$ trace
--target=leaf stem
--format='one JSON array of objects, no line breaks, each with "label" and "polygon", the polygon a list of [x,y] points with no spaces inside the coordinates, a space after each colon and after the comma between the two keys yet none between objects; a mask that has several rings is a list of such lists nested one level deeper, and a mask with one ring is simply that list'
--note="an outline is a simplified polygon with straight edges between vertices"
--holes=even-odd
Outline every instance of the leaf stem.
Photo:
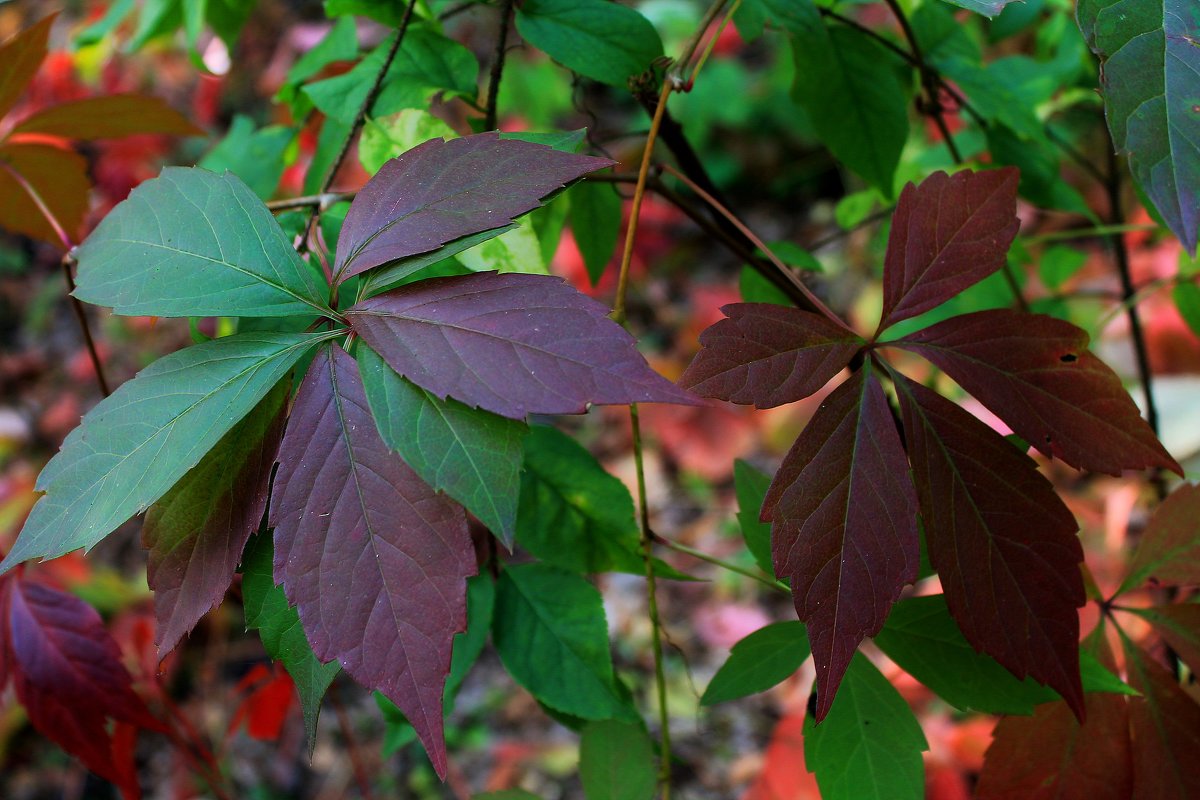
[{"label": "leaf stem", "polygon": [[749,578],[772,590],[790,594],[790,588],[780,581],[772,579],[760,573],[725,560],[684,544],[658,537],[657,541],[667,548]]},{"label": "leaf stem", "polygon": [[[689,69],[693,58],[705,34],[712,23],[720,14],[728,0],[714,0],[705,13],[691,36],[687,41],[680,56],[673,66],[670,74],[675,81],[681,83],[684,91],[690,90],[691,84],[695,77],[695,73],[706,56],[702,56],[694,70]],[[690,71],[691,75],[684,84],[684,78]]]},{"label": "leaf stem", "polygon": [[271,201],[264,203],[273,213],[315,207],[322,212],[338,202],[351,201],[356,196],[356,192],[329,192]]},{"label": "leaf stem", "polygon": [[495,54],[491,68],[486,108],[484,130],[490,131],[497,128],[497,108],[498,96],[506,54],[508,32],[513,11],[513,0],[502,0],[500,11],[500,24]]}]

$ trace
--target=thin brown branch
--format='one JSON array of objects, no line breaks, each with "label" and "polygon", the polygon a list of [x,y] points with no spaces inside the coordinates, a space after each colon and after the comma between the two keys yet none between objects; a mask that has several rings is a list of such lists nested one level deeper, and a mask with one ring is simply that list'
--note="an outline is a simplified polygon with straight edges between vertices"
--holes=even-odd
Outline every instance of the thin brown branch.
[{"label": "thin brown branch", "polygon": [[308,208],[316,208],[322,212],[338,202],[351,201],[355,198],[356,192],[328,192],[320,194],[309,195],[270,201],[265,203],[268,209],[275,213]]},{"label": "thin brown branch", "polygon": [[486,108],[484,130],[494,130],[497,126],[497,105],[507,47],[507,39],[513,11],[513,0],[502,0],[500,12],[500,20],[495,53],[491,69]]},{"label": "thin brown branch", "polygon": [[60,261],[67,288],[68,298],[80,327],[85,346],[96,375],[97,384],[103,396],[107,397],[111,395],[111,390],[106,377],[98,350],[90,329],[89,320],[81,302],[74,296],[75,284],[72,272],[73,257],[69,251]]},{"label": "thin brown branch", "polygon": [[961,164],[963,159],[946,122],[940,96],[941,77],[926,61],[914,30],[898,0],[886,0],[887,4],[894,14],[909,45],[913,59],[920,76],[925,95],[923,111],[932,117],[944,140],[955,164]]}]

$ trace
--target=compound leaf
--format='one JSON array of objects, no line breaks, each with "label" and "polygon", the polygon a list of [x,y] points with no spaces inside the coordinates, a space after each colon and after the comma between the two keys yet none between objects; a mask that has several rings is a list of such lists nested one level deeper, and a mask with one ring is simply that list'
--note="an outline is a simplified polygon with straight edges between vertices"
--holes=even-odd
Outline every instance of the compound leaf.
[{"label": "compound leaf", "polygon": [[634,9],[602,0],[528,0],[521,5],[516,16],[516,27],[522,37],[564,66],[586,77],[624,89],[629,78],[639,75],[650,68],[653,61],[663,54],[663,45],[653,25]]},{"label": "compound leaf", "polygon": [[1200,585],[1200,527],[1196,526],[1200,514],[1200,486],[1184,483],[1179,486],[1156,511],[1142,536],[1129,568],[1129,572],[1118,593],[1137,588],[1150,579],[1161,586],[1183,586]]},{"label": "compound leaf", "polygon": [[554,414],[583,413],[589,404],[624,404],[634,402],[697,403],[691,396],[652,371],[636,349],[633,337],[607,317],[608,309],[554,277],[523,274],[479,274],[421,281],[363,301],[344,312],[356,332],[398,373],[440,398],[448,397],[517,420],[531,413]]},{"label": "compound leaf", "polygon": [[746,636],[733,646],[729,657],[714,676],[700,699],[701,705],[712,705],[765,691],[785,680],[797,671],[810,654],[809,641],[803,624],[795,620],[768,625]]}]

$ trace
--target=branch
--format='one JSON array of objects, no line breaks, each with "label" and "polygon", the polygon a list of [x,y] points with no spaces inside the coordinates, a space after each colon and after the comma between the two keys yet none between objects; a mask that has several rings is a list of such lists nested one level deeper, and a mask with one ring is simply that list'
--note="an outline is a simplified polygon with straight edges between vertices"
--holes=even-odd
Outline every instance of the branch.
[{"label": "branch", "polygon": [[494,130],[497,126],[497,109],[498,95],[506,53],[508,32],[513,11],[513,0],[502,0],[500,25],[495,54],[491,69],[486,109],[484,130]]},{"label": "branch", "polygon": [[941,77],[925,60],[917,38],[906,15],[897,0],[885,0],[897,19],[903,33],[909,44],[914,64],[918,70],[926,97],[925,106],[922,110],[932,116],[947,145],[951,156],[955,164],[961,164],[963,159],[945,120],[939,92],[942,81]]}]

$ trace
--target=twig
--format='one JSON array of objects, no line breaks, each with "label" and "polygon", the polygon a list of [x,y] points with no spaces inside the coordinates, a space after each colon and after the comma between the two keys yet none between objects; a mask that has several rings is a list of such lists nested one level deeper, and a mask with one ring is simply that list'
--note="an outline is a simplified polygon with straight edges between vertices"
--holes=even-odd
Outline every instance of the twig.
[{"label": "twig", "polygon": [[786,584],[763,575],[753,570],[745,568],[684,544],[658,537],[655,541],[670,549],[752,579],[766,587],[789,595],[792,591]]},{"label": "twig", "polygon": [[265,203],[268,209],[274,213],[313,207],[323,211],[339,202],[350,201],[356,196],[356,192],[330,192],[271,201]]},{"label": "twig", "polygon": [[497,108],[498,96],[506,54],[508,30],[510,25],[513,9],[513,0],[502,0],[500,12],[500,25],[495,54],[491,68],[485,118],[484,130],[494,130],[497,126]]},{"label": "twig", "polygon": [[718,17],[728,0],[714,0],[707,10],[683,48],[681,55],[676,61],[671,70],[672,77],[677,81],[683,84],[683,91],[689,90],[694,73],[685,83],[684,77],[688,74],[692,59],[710,25]]},{"label": "twig", "polygon": [[926,99],[924,111],[932,116],[946,143],[951,156],[955,164],[961,164],[963,159],[946,122],[940,96],[941,77],[925,60],[917,37],[904,11],[897,0],[886,0],[887,4],[894,14],[907,41],[920,76]]}]

